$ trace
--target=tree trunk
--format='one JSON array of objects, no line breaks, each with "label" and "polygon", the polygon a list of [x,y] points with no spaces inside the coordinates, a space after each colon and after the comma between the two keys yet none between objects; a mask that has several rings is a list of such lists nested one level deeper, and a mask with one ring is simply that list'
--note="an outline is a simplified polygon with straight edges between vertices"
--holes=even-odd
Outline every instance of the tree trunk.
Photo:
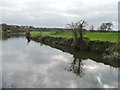
[{"label": "tree trunk", "polygon": [[82,32],[82,30],[80,30],[80,39],[83,39]]},{"label": "tree trunk", "polygon": [[84,39],[83,38],[82,26],[80,28],[80,39]]}]

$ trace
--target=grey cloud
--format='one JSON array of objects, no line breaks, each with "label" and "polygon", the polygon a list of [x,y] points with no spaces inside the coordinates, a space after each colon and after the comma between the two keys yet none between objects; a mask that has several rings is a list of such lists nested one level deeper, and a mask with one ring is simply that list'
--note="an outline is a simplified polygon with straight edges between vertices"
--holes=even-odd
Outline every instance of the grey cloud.
[{"label": "grey cloud", "polygon": [[[92,24],[96,26],[97,27],[103,22],[109,21],[116,22],[117,22],[117,5],[117,0],[113,1],[111,0],[107,0],[103,2],[99,0],[97,2],[96,0],[92,1],[94,2],[85,0],[86,1],[78,0],[65,0],[67,1],[61,0],[57,0],[59,1],[53,0],[43,0],[45,1],[39,0],[40,1],[36,0],[20,0],[17,4],[16,0],[12,0],[11,2],[9,1],[4,2],[0,3],[1,4],[3,4],[0,7],[3,8],[3,22],[14,24],[30,25],[37,26],[55,27],[65,27],[65,24],[73,21],[73,22],[77,20],[84,19],[91,25]],[[117,27],[116,25],[115,28]]]}]

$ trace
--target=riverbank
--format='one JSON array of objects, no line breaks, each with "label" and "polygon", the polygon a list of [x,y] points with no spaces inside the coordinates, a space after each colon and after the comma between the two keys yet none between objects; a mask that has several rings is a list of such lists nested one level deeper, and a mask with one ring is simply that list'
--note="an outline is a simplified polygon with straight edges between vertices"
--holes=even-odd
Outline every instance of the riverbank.
[{"label": "riverbank", "polygon": [[[88,50],[90,51],[86,50],[77,50],[79,49],[75,50],[70,44],[70,40],[72,43],[72,41],[73,40],[69,39],[69,43],[66,42],[66,44],[63,40],[63,38],[59,39],[61,38],[57,39],[59,38],[49,37],[40,38],[36,37],[31,37],[32,40],[36,42],[40,42],[51,47],[56,48],[64,52],[67,52],[71,54],[76,58],[87,59],[89,58],[98,62],[101,62],[107,65],[110,65],[116,67],[120,67],[120,64],[117,56],[117,58],[110,58],[110,59],[106,57],[106,58],[104,57],[108,55],[103,55],[102,53],[98,53],[97,51],[97,53],[94,51],[92,51]],[[108,56],[110,56],[109,54]]]},{"label": "riverbank", "polygon": [[[120,56],[120,54],[118,53],[120,49],[119,44],[114,42],[110,42],[106,41],[107,42],[103,41],[93,41],[86,39],[84,40],[85,44],[81,45],[80,43],[79,48],[79,50],[82,51],[93,52],[102,54],[102,58],[106,60],[118,60]],[[74,48],[73,43],[73,38],[69,38],[57,37],[46,36],[42,37],[38,36],[31,36],[30,38],[35,41],[44,43],[54,46],[58,45],[71,48]],[[78,51],[78,48],[77,49]]]},{"label": "riverbank", "polygon": [[[106,42],[105,41],[111,42],[118,43],[119,39],[118,39],[120,35],[120,33],[116,32],[92,32],[86,31],[88,32],[84,32],[83,35],[85,38],[89,38],[90,41],[99,41],[97,40],[102,41]],[[58,32],[56,31],[57,32],[53,31],[49,32],[51,31],[47,32],[49,31],[40,31],[42,32],[38,31],[34,31],[30,32],[31,34],[31,36],[36,37],[42,37],[40,36],[45,37],[46,36],[55,37],[59,37],[68,39],[73,38],[74,38],[73,35],[74,34],[70,31],[66,31],[62,32],[60,31]]]}]

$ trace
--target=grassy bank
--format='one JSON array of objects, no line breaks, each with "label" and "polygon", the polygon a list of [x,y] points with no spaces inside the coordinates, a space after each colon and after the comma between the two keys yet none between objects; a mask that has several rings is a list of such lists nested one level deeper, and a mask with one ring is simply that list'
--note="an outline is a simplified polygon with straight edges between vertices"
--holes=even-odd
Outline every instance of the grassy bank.
[{"label": "grassy bank", "polygon": [[[116,42],[117,44],[118,40],[118,37],[120,34],[118,36],[118,33],[108,32],[85,32],[84,35],[84,37],[90,38],[88,39],[92,41],[98,41],[96,40],[103,41]],[[56,37],[69,38],[67,39],[72,38],[73,38],[72,32],[41,32],[37,31],[39,32],[34,31],[36,32],[31,32],[31,36],[36,37],[41,37],[39,36],[46,37],[44,36]]]}]

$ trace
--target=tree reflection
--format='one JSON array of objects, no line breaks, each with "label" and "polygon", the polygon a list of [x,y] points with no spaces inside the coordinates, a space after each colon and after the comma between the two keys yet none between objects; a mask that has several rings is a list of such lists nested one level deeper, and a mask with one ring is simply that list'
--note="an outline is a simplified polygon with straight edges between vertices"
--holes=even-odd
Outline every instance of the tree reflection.
[{"label": "tree reflection", "polygon": [[82,59],[80,59],[74,58],[73,62],[69,64],[71,65],[65,70],[72,72],[81,78],[82,77],[83,77],[85,73],[84,72],[83,66]]},{"label": "tree reflection", "polygon": [[27,38],[26,36],[27,42],[28,44],[30,42],[30,38]]}]

